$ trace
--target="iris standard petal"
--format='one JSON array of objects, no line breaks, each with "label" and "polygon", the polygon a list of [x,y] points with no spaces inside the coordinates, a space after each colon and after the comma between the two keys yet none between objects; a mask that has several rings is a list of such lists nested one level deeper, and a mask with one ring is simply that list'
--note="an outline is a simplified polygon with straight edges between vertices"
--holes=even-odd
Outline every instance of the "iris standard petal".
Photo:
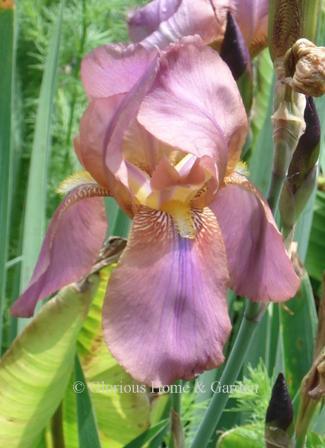
[{"label": "iris standard petal", "polygon": [[156,138],[151,134],[136,120],[125,132],[123,146],[123,152],[125,159],[132,163],[151,175],[162,158],[167,158],[175,163],[185,155],[184,153],[161,141]]},{"label": "iris standard petal", "polygon": [[83,60],[81,66],[81,76],[87,95],[91,98],[106,97],[129,92],[148,69],[157,54],[157,49],[145,49],[140,45],[112,45],[112,44],[97,48],[87,55]]},{"label": "iris standard petal", "polygon": [[246,43],[252,55],[254,55],[267,45],[268,13],[268,0],[155,0],[136,10],[129,17],[128,21],[130,38],[135,42],[139,42],[148,47],[157,46],[163,50],[169,43],[178,41],[183,37],[197,34],[204,40],[205,44],[213,43],[219,45],[223,39],[226,26],[226,14],[229,10],[235,15]]},{"label": "iris standard petal", "polygon": [[238,161],[241,149],[247,133],[247,119],[244,107],[236,84],[228,67],[218,54],[211,49],[201,45],[199,40],[185,39],[182,43],[176,44],[168,52],[163,60],[154,85],[150,92],[145,97],[138,114],[138,120],[149,132],[159,139],[173,146],[200,157],[207,155],[215,160],[219,170],[219,177],[222,178],[226,168],[226,164],[233,166]]},{"label": "iris standard petal", "polygon": [[254,55],[267,45],[268,23],[268,18],[269,0],[238,0],[234,2],[235,16],[239,24],[240,28],[251,54]]},{"label": "iris standard petal", "polygon": [[124,96],[125,95],[117,95],[107,98],[98,98],[91,101],[80,122],[80,132],[78,137],[74,141],[75,150],[80,162],[84,167],[100,185],[110,190],[111,195],[117,200],[119,204],[128,215],[132,216],[131,195],[124,184],[114,177],[110,170],[104,165],[104,149],[107,130]]},{"label": "iris standard petal", "polygon": [[[113,119],[116,114],[121,114],[119,107],[127,94],[120,94],[104,98],[95,98],[91,100],[80,122],[80,131],[79,135],[75,140],[75,150],[81,163],[101,185],[106,186],[111,188],[111,178],[108,185],[107,172],[107,168],[103,162],[105,146],[107,143],[107,133]],[[118,152],[123,152],[123,158],[127,160],[150,174],[163,156],[169,157],[173,159],[177,157],[177,150],[160,141],[150,134],[134,117],[130,117],[128,111],[132,104],[132,97],[135,97],[138,87],[132,90],[129,95],[129,101],[124,104],[128,117],[125,123],[122,134],[121,145]],[[120,120],[117,120],[116,126]]]},{"label": "iris standard petal", "polygon": [[173,156],[176,150],[159,141],[154,137],[137,122],[137,112],[143,98],[152,85],[159,65],[159,61],[157,57],[145,73],[127,94],[116,95],[106,98],[98,98],[92,99],[82,119],[80,129],[80,135],[75,142],[76,151],[81,162],[85,167],[100,184],[105,186],[109,185],[111,193],[127,213],[132,216],[132,204],[136,191],[143,187],[150,190],[150,180],[148,176],[154,169],[162,155]]},{"label": "iris standard petal", "polygon": [[106,131],[115,113],[123,98],[123,95],[117,95],[107,98],[103,98],[92,100],[89,104],[81,119],[79,135],[75,140],[75,150],[80,162],[99,184],[109,189],[107,178],[106,168],[103,162],[104,156],[104,146]]},{"label": "iris standard petal", "polygon": [[[155,2],[137,10],[129,19],[129,24],[130,36],[135,36],[138,40],[141,35],[146,38],[141,43],[148,47],[152,47],[156,46],[162,49],[166,48],[169,43],[176,42],[182,38],[188,36],[199,35],[203,40],[205,45],[222,39],[225,27],[225,18],[226,12],[231,6],[233,0],[171,0],[165,1]],[[169,4],[165,6],[166,14],[159,14],[162,9],[161,3]]]},{"label": "iris standard petal", "polygon": [[159,27],[160,23],[168,19],[178,8],[182,0],[154,0],[141,7],[136,9],[136,10],[129,14],[128,20],[129,36],[133,42],[139,42],[156,30]]},{"label": "iris standard petal", "polygon": [[196,239],[189,239],[180,237],[170,216],[163,212],[142,208],[135,216],[130,240],[118,266],[111,276],[103,312],[104,334],[109,347],[116,359],[138,380],[155,387],[171,383],[180,378],[188,379],[204,370],[218,366],[223,362],[223,346],[229,335],[231,326],[227,311],[226,292],[228,277],[224,246],[216,219],[209,209],[193,213],[196,230]]},{"label": "iris standard petal", "polygon": [[129,174],[123,151],[124,139],[128,130],[136,120],[139,108],[145,96],[148,92],[152,85],[156,76],[160,61],[158,56],[147,69],[143,75],[128,93],[126,94],[116,110],[106,130],[104,144],[104,162],[107,169],[114,174],[115,177],[128,187],[128,178]]},{"label": "iris standard petal", "polygon": [[31,280],[27,288],[14,304],[11,310],[14,315],[22,317],[29,317],[33,315],[37,301],[46,297],[68,284],[78,280],[89,272],[97,257],[106,235],[107,225],[103,201],[101,197],[90,197],[91,195],[102,196],[107,196],[108,192],[94,183],[76,188],[69,193],[57,210],[50,224]]},{"label": "iris standard petal", "polygon": [[286,252],[281,234],[278,230],[270,209],[267,203],[256,189],[244,176],[234,175],[218,193],[214,202],[209,206],[215,214],[222,231],[227,253],[229,270],[233,288],[237,294],[246,296],[255,301],[284,301],[294,296],[299,287],[300,281]]}]

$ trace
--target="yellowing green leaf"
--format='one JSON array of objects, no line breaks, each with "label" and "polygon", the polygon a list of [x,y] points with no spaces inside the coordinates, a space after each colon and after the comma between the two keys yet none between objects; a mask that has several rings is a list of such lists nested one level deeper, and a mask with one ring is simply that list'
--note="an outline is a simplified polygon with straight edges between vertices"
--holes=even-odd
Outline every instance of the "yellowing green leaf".
[{"label": "yellowing green leaf", "polygon": [[102,315],[102,306],[109,277],[112,267],[101,270],[101,280],[98,290],[78,339],[80,359],[87,382],[88,387],[96,415],[102,447],[121,448],[147,429],[149,425],[150,411],[149,399],[144,385],[140,385],[133,380],[116,361],[109,352],[103,338],[101,319]]},{"label": "yellowing green leaf", "polygon": [[36,446],[42,432],[62,399],[73,368],[76,349],[76,340],[83,322],[86,317],[91,298],[98,284],[98,276],[92,276],[86,284],[83,292],[79,292],[75,285],[71,285],[62,290],[57,296],[46,304],[15,341],[3,358],[0,363],[0,446],[14,448],[32,448]]}]

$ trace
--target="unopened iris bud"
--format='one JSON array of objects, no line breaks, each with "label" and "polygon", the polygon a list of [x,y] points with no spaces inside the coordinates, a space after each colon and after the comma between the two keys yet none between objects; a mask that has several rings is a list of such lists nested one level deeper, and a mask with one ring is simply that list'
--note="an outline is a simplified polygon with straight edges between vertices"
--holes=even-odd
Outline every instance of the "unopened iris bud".
[{"label": "unopened iris bud", "polygon": [[269,44],[271,56],[273,60],[282,58],[285,54],[294,44],[297,40],[303,36],[315,41],[316,36],[318,13],[320,3],[319,0],[310,0],[306,1],[296,0],[270,0],[269,25]]},{"label": "unopened iris bud", "polygon": [[310,96],[307,100],[304,116],[306,127],[305,133],[301,136],[296,150],[290,164],[287,177],[281,194],[280,203],[280,211],[283,229],[286,236],[292,230],[308,200],[314,188],[317,174],[317,162],[319,154],[320,132],[320,123],[313,99]]},{"label": "unopened iris bud", "polygon": [[[303,36],[314,39],[317,25],[317,13],[319,4],[319,0],[311,0],[307,2],[299,0],[270,0],[269,27],[269,44],[276,74],[275,100],[274,113],[272,117],[275,154],[269,198],[269,202],[273,209],[277,208],[279,196],[293,155],[297,147],[298,142],[305,129],[305,124],[303,116],[305,108],[305,96],[286,82],[287,68],[284,63],[288,50]],[[303,83],[300,72],[298,83]]]},{"label": "unopened iris bud", "polygon": [[276,87],[275,110],[271,118],[273,125],[273,136],[275,144],[279,144],[282,142],[288,146],[293,151],[295,150],[299,139],[305,130],[304,112],[306,104],[306,101],[304,95],[298,94],[287,88],[282,83],[278,82]]},{"label": "unopened iris bud", "polygon": [[250,66],[250,55],[242,34],[238,25],[235,19],[229,11],[227,14],[227,24],[222,45],[220,51],[220,55],[225,62],[226,62],[230,69],[234,78],[237,80]]},{"label": "unopened iris bud", "polygon": [[288,176],[284,184],[281,194],[279,207],[280,211],[282,231],[285,238],[291,233],[300,215],[308,201],[314,189],[317,178],[317,167],[315,166],[304,179],[302,184],[299,188],[295,189],[291,183],[291,179],[295,179]]},{"label": "unopened iris bud", "polygon": [[271,56],[273,60],[282,57],[286,52],[302,34],[302,20],[301,22],[302,13],[301,6],[298,1],[278,0],[274,0],[270,2],[269,27],[269,43]]},{"label": "unopened iris bud", "polygon": [[252,92],[253,88],[252,83],[251,58],[248,48],[240,28],[233,14],[229,12],[227,14],[227,24],[222,44],[220,50],[220,55],[227,64],[231,71],[234,78],[237,82],[243,101],[247,113],[249,113],[252,103]]},{"label": "unopened iris bud", "polygon": [[289,86],[284,85],[281,81],[277,81],[275,92],[275,111],[271,118],[273,127],[274,155],[271,187],[269,197],[269,202],[272,208],[276,209],[279,196],[293,155],[297,147],[298,142],[305,129],[304,113],[306,102],[305,96],[292,90]]},{"label": "unopened iris bud", "polygon": [[299,39],[287,52],[284,59],[284,65],[286,78],[285,82],[298,92],[303,93],[306,95],[318,97],[325,93],[325,47],[318,47],[307,39]]},{"label": "unopened iris bud", "polygon": [[291,399],[288,390],[284,376],[281,372],[277,378],[272,390],[271,400],[267,409],[265,423],[265,440],[267,448],[280,447],[289,447],[293,446],[289,429],[293,419],[293,411]]}]

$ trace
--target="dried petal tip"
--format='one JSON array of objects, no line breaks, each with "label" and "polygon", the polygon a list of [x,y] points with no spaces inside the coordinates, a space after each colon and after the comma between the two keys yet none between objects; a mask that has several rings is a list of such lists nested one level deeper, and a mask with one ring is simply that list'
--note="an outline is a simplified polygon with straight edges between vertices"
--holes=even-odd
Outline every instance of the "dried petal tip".
[{"label": "dried petal tip", "polygon": [[225,62],[226,62],[230,69],[234,78],[237,80],[250,66],[250,59],[249,52],[247,48],[243,37],[238,25],[236,21],[229,11],[227,14],[227,24],[223,42],[221,48],[220,55]]},{"label": "dried petal tip", "polygon": [[284,66],[287,78],[284,81],[297,91],[306,95],[318,97],[325,93],[325,47],[318,47],[307,39],[298,39],[295,43],[287,52],[284,59]]},{"label": "dried petal tip", "polygon": [[290,396],[288,391],[286,382],[283,374],[281,372],[277,378],[273,387],[272,392],[271,399],[266,413],[266,417],[265,421],[267,425],[271,425],[281,429],[286,430],[292,422],[293,416],[293,410]]},{"label": "dried petal tip", "polygon": [[313,387],[308,393],[308,394],[312,399],[317,400],[323,399],[325,396],[325,353],[323,353],[317,360],[315,364],[315,374]]}]

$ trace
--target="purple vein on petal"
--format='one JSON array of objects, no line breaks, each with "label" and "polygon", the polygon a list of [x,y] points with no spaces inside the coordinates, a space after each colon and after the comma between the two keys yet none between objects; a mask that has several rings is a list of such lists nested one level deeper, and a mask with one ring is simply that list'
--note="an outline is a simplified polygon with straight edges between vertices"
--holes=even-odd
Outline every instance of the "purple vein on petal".
[{"label": "purple vein on petal", "polygon": [[190,256],[188,253],[190,250],[190,240],[177,235],[176,238],[177,238],[178,264],[179,268],[178,289],[177,294],[178,298],[175,302],[175,311],[174,315],[175,329],[175,336],[176,342],[179,338],[181,319],[182,313],[186,305],[185,303],[187,292],[187,268],[190,261]]},{"label": "purple vein on petal", "polygon": [[230,328],[225,295],[228,281],[227,263],[220,231],[212,212],[206,209],[197,220],[198,226],[198,237],[194,239],[184,239],[178,233],[171,217],[165,213],[142,208],[135,216],[130,240],[117,268],[112,274],[104,307],[104,328],[106,340],[114,356],[137,380],[156,386],[173,383],[178,378],[188,379],[208,368],[217,367],[223,360],[222,347],[229,334]]}]

